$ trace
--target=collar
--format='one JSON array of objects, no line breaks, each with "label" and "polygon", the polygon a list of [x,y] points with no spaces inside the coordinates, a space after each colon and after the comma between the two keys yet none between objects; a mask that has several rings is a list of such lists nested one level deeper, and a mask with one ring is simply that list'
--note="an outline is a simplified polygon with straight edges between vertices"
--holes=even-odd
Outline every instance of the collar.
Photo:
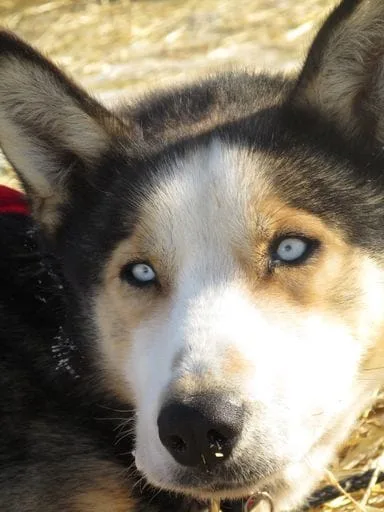
[{"label": "collar", "polygon": [[262,504],[264,505],[263,510],[268,510],[268,512],[274,512],[274,506],[273,501],[270,495],[266,492],[257,492],[252,495],[247,499],[243,500],[239,500],[232,502],[227,502],[225,501],[221,503],[217,500],[212,500],[209,505],[208,512],[256,512],[258,507]]}]

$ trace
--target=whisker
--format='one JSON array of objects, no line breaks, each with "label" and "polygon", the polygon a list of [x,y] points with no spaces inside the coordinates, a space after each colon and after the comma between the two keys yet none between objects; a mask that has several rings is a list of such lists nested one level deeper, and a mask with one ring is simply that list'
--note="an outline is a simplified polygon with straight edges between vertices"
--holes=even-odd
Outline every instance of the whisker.
[{"label": "whisker", "polygon": [[116,409],[108,406],[104,404],[98,404],[98,407],[108,410],[121,413],[126,413],[131,415],[134,414],[134,410],[132,409]]},{"label": "whisker", "polygon": [[116,417],[96,417],[93,419],[100,421],[115,421],[120,420],[131,423],[130,422],[134,421],[134,418]]}]

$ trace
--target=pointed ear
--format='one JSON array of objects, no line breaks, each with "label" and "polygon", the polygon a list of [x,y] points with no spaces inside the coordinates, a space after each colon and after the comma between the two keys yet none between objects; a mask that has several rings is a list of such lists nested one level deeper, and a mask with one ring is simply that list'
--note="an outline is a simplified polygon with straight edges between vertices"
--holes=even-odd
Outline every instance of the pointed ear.
[{"label": "pointed ear", "polygon": [[290,100],[293,105],[308,110],[336,124],[341,133],[348,138],[356,138],[365,142],[382,145],[384,141],[384,0],[344,0],[331,14],[319,32],[311,48]]},{"label": "pointed ear", "polygon": [[63,74],[60,70],[35,50],[12,34],[4,31],[0,31],[0,146],[15,169],[25,187],[30,198],[33,211],[38,220],[50,231],[54,231],[59,218],[60,206],[67,201],[69,185],[75,173],[90,174],[92,169],[111,145],[116,131],[127,129],[115,116],[88,95]]}]

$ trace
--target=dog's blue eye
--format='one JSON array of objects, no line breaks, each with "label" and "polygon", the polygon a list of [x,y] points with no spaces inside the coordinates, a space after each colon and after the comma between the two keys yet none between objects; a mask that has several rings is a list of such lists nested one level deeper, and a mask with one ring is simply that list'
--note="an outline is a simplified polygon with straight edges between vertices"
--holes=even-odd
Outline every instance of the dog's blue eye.
[{"label": "dog's blue eye", "polygon": [[134,278],[139,281],[144,282],[153,281],[155,278],[155,273],[153,269],[148,265],[144,263],[139,263],[132,266],[131,271]]},{"label": "dog's blue eye", "polygon": [[298,238],[287,238],[282,240],[278,246],[276,250],[276,256],[283,261],[287,261],[288,262],[298,260],[296,259],[301,258],[306,251],[307,247],[307,243],[303,240]]},{"label": "dog's blue eye", "polygon": [[149,264],[141,262],[136,263],[131,263],[125,266],[122,271],[121,274],[122,279],[126,280],[129,284],[140,287],[145,286],[152,284],[156,281],[156,274],[153,268]]},{"label": "dog's blue eye", "polygon": [[314,241],[301,236],[286,236],[278,239],[275,243],[272,252],[272,258],[274,263],[296,264],[301,263],[307,259],[312,253],[316,245]]}]

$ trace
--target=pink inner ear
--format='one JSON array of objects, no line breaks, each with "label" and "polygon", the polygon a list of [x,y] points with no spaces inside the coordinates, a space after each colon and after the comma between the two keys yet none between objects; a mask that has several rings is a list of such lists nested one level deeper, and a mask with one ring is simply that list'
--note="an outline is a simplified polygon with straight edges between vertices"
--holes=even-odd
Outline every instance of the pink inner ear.
[{"label": "pink inner ear", "polygon": [[0,186],[0,214],[14,213],[27,215],[30,213],[28,205],[26,200],[24,194],[14,189],[4,186]]}]

